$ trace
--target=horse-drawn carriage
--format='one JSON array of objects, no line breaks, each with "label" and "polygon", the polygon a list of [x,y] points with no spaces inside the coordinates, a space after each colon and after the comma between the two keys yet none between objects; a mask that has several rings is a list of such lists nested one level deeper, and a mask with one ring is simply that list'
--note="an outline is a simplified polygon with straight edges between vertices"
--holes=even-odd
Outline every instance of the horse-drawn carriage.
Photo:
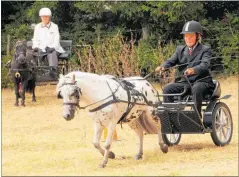
[{"label": "horse-drawn carriage", "polygon": [[60,43],[66,52],[61,54],[58,57],[58,67],[54,67],[50,66],[47,60],[47,53],[39,52],[41,51],[35,52],[32,48],[32,41],[24,42],[26,41],[19,41],[16,43],[16,47],[14,55],[12,59],[6,65],[12,75],[12,79],[14,83],[16,99],[15,106],[18,106],[18,99],[22,97],[21,105],[25,107],[25,92],[27,91],[32,92],[32,101],[36,101],[35,92],[35,86],[44,84],[46,82],[58,81],[58,77],[60,73],[63,74],[68,74],[68,60],[70,59],[72,52],[72,40],[61,40]]},{"label": "horse-drawn carriage", "polygon": [[[114,158],[115,154],[110,149],[113,133],[117,123],[127,123],[137,134],[139,138],[139,150],[135,157],[137,159],[141,159],[143,154],[143,131],[147,134],[158,134],[158,143],[162,152],[167,153],[168,146],[177,145],[181,138],[181,134],[196,134],[211,133],[213,141],[217,146],[223,146],[229,144],[232,138],[233,126],[231,114],[229,109],[226,104],[219,100],[226,99],[231,95],[227,95],[220,97],[221,91],[219,82],[214,80],[215,89],[209,95],[205,95],[203,102],[203,117],[197,110],[191,94],[185,89],[183,93],[177,94],[159,94],[155,88],[146,80],[150,74],[145,77],[131,77],[119,79],[109,75],[100,75],[76,71],[68,73],[66,76],[61,75],[57,87],[57,98],[63,99],[63,118],[68,121],[72,120],[75,116],[75,109],[88,109],[90,115],[94,122],[94,145],[104,157],[100,167],[105,167],[109,158]],[[108,129],[108,134],[105,143],[105,149],[103,150],[100,145],[100,138],[104,127]],[[174,96],[176,100],[172,103],[161,102],[159,96]],[[84,106],[79,102],[84,100]],[[183,76],[188,80],[187,76]],[[174,137],[172,140],[170,137]]]},{"label": "horse-drawn carriage", "polygon": [[[58,76],[60,73],[63,74],[67,74],[68,72],[68,66],[69,60],[72,54],[72,40],[62,40],[61,39],[60,44],[63,48],[65,51],[65,53],[61,53],[58,57],[58,72],[56,69],[56,71],[52,76],[51,71],[53,67],[49,66],[46,57],[46,53],[44,54],[38,53],[33,56],[36,57],[36,73],[37,71],[36,78],[36,82],[39,83],[47,82],[56,81],[58,80]],[[32,51],[32,41],[27,41],[27,49],[31,51]]]},{"label": "horse-drawn carriage", "polygon": [[[192,99],[192,95],[188,94],[185,95],[186,91],[186,87],[183,92],[179,94],[159,94],[159,96],[174,96],[174,103],[169,103],[161,102],[157,108],[156,113],[161,122],[163,139],[166,144],[170,146],[176,145],[180,142],[181,134],[199,134],[210,133],[213,141],[215,145],[219,146],[223,146],[229,144],[231,140],[233,131],[233,124],[232,117],[230,111],[228,107],[225,103],[221,102],[222,99],[227,99],[232,95],[226,95],[221,98],[221,91],[220,84],[217,80],[213,80],[214,86],[214,90],[209,94],[204,96],[203,105],[202,103],[203,116],[197,111],[195,103]],[[183,77],[188,78],[185,76],[181,76]]]}]

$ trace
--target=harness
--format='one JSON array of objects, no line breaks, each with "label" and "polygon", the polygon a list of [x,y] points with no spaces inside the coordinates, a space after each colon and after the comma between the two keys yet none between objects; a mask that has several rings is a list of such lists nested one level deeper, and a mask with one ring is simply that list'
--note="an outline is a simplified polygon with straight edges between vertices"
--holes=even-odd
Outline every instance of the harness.
[{"label": "harness", "polygon": [[[138,90],[134,89],[134,85],[128,81],[114,78],[114,80],[118,82],[120,84],[119,85],[114,92],[112,90],[108,82],[106,81],[107,84],[111,92],[111,95],[103,99],[83,107],[79,105],[79,100],[78,98],[78,102],[74,103],[70,102],[63,102],[63,105],[71,105],[75,106],[79,109],[84,109],[88,107],[96,104],[106,100],[112,97],[112,100],[110,100],[102,104],[101,105],[89,110],[89,112],[95,112],[100,110],[112,104],[119,103],[126,103],[128,104],[126,109],[117,123],[121,123],[121,127],[122,126],[122,122],[126,122],[125,118],[126,118],[129,113],[135,105],[145,105],[157,107],[156,106],[161,103],[154,104],[150,101],[148,101],[144,94],[140,93]],[[120,99],[115,96],[115,94],[118,90],[121,87],[126,91],[127,95],[127,101],[123,100]],[[143,98],[144,102],[145,103],[139,103],[135,102],[138,100],[134,97],[141,98],[139,97]],[[76,83],[64,83],[61,87],[65,85],[75,85],[77,88]],[[80,90],[81,96],[82,94]]]}]

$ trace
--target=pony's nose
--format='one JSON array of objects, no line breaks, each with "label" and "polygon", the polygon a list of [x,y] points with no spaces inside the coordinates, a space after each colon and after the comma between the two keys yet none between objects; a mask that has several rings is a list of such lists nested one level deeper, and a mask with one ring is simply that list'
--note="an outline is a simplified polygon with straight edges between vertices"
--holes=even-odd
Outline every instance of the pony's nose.
[{"label": "pony's nose", "polygon": [[25,61],[25,57],[20,57],[19,59],[20,63],[24,63]]},{"label": "pony's nose", "polygon": [[64,119],[68,121],[69,120],[71,120],[71,118],[70,114],[66,114],[62,117],[66,118]]}]

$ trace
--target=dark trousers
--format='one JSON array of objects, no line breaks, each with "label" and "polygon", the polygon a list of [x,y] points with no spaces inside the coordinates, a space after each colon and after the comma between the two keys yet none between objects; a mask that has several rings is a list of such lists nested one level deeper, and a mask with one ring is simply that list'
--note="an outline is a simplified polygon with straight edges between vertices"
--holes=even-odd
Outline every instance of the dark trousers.
[{"label": "dark trousers", "polygon": [[38,57],[39,56],[40,56],[39,59],[42,60],[45,58],[49,61],[48,62],[49,66],[56,67],[57,69],[58,65],[58,56],[61,54],[59,53],[58,52],[54,50],[53,52],[49,53],[44,52],[41,50],[37,51],[39,52],[33,52],[35,51],[31,50],[26,54],[31,58],[32,58],[35,64],[37,63]]},{"label": "dark trousers", "polygon": [[[201,115],[201,111],[202,101],[205,95],[210,94],[212,91],[214,87],[214,86],[213,82],[196,82],[192,87],[192,91],[189,83],[185,82],[180,82],[176,83],[171,83],[165,86],[164,90],[163,88],[163,93],[166,94],[178,93],[182,93],[184,90],[185,85],[189,91],[191,90],[193,96],[193,100],[200,115]],[[174,100],[172,96],[165,96],[164,98],[164,102],[173,102]]]},{"label": "dark trousers", "polygon": [[41,56],[42,54],[46,54],[46,56],[43,56],[47,58],[49,66],[56,67],[58,67],[58,59],[59,53],[58,52],[54,50],[53,52],[49,53],[45,53],[41,51],[40,52]]}]

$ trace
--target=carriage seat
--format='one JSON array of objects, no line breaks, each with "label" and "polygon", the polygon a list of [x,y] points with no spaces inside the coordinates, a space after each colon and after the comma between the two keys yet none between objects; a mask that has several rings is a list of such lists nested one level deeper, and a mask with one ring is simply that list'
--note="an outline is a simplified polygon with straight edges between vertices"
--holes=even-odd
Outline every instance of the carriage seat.
[{"label": "carriage seat", "polygon": [[72,40],[62,40],[61,39],[60,44],[65,51],[65,53],[61,53],[58,57],[60,59],[67,60],[71,57],[72,51]]},{"label": "carriage seat", "polygon": [[[72,51],[72,40],[60,40],[60,44],[65,51],[65,53],[61,53],[58,57],[58,59],[63,60],[67,60],[71,57]],[[32,41],[27,41],[27,47],[31,49],[32,49],[32,45],[33,45]]]},{"label": "carriage seat", "polygon": [[[221,95],[221,89],[220,84],[217,80],[213,80],[214,87],[213,91],[209,94],[205,95],[203,101],[204,102],[210,101],[210,100],[219,98]],[[192,95],[191,94],[189,95],[182,96],[184,97],[180,99],[184,100],[188,100],[188,101],[192,100]],[[174,96],[174,101],[178,101],[178,96]]]},{"label": "carriage seat", "polygon": [[213,92],[210,94],[208,94],[204,96],[204,100],[202,101],[207,101],[218,98],[221,96],[221,88],[220,84],[217,80],[213,80],[214,88]]}]

